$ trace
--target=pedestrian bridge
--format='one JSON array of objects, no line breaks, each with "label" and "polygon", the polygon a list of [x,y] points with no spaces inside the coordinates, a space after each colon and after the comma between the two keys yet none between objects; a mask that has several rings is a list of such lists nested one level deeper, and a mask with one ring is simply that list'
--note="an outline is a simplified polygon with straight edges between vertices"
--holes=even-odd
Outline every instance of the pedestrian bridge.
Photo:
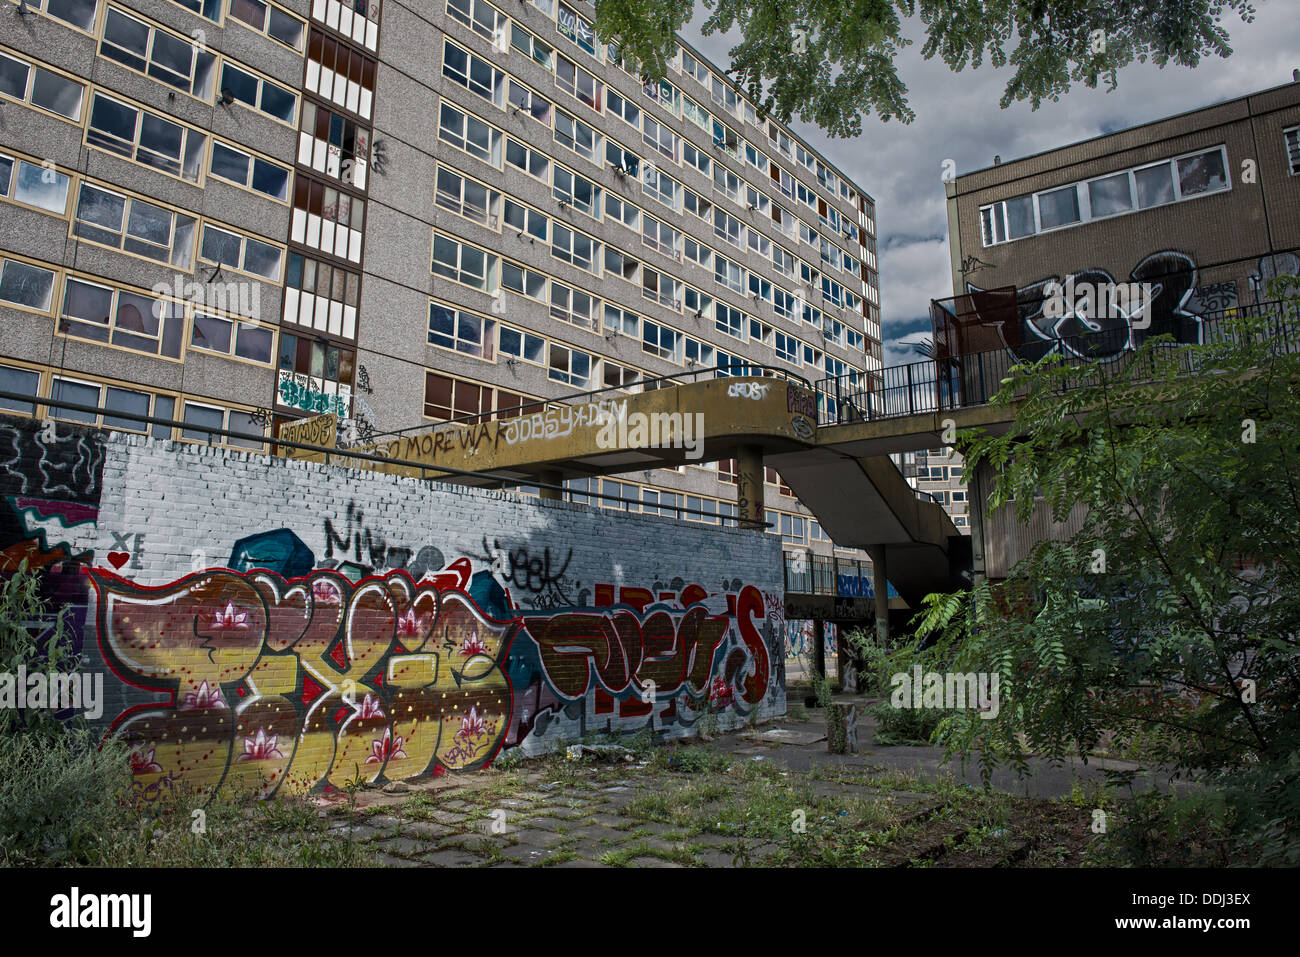
[{"label": "pedestrian bridge", "polygon": [[520,408],[497,418],[468,417],[397,435],[355,450],[393,461],[357,462],[377,470],[485,487],[538,484],[544,496],[559,498],[564,480],[729,459],[737,461],[737,517],[741,525],[763,527],[764,466],[775,468],[837,545],[867,549],[902,599],[915,609],[926,593],[950,589],[969,568],[969,545],[940,505],[913,490],[887,455],[893,451],[938,447],[945,425],[932,413],[898,419],[819,426],[818,391],[802,380],[750,366],[745,370],[768,373],[734,376],[715,369],[711,378],[686,381],[659,380],[634,393],[611,390]]}]

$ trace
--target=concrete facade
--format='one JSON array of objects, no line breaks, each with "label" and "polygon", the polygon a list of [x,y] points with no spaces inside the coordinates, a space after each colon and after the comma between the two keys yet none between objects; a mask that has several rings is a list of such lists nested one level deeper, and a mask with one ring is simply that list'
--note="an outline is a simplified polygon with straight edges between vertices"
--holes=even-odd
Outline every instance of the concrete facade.
[{"label": "concrete facade", "polygon": [[[779,125],[761,120],[725,77],[684,43],[661,87],[645,86],[589,35],[590,4],[542,0],[506,5],[460,0],[424,5],[323,0],[42,0],[0,8],[13,25],[0,42],[1,64],[26,63],[26,86],[8,86],[0,153],[13,161],[13,185],[0,200],[0,243],[15,283],[48,283],[48,295],[0,298],[0,386],[38,398],[52,395],[193,422],[193,430],[152,427],[156,435],[204,441],[203,424],[263,434],[285,419],[336,410],[351,440],[582,392],[737,361],[768,365],[811,381],[880,367],[874,202],[828,162]],[[705,506],[725,517],[735,510],[731,469],[689,468],[572,481],[579,491],[613,490],[653,514],[666,504]],[[193,175],[139,162],[138,144],[110,149],[94,116],[97,95],[180,125],[195,157]],[[114,332],[124,300],[140,308],[162,284],[214,314],[195,337],[197,306],[181,304],[172,343],[141,342]],[[123,251],[129,240],[94,231],[84,217],[130,216],[138,199],[141,211],[169,210],[174,238],[166,254]],[[769,522],[791,544],[829,553],[831,544],[773,471],[764,490]],[[435,235],[497,262],[481,284],[433,269]],[[590,216],[559,200],[561,168],[603,192]],[[46,173],[67,187],[58,210],[18,191],[18,174]],[[33,78],[82,89],[81,110],[61,116]],[[484,155],[453,145],[448,119],[455,114],[467,132],[497,140]],[[479,343],[438,336],[430,324],[435,304],[442,322],[478,327]],[[543,284],[535,298],[510,291],[503,270],[525,268]],[[507,201],[524,205],[544,237],[505,226]],[[586,327],[561,302],[567,290],[595,301]],[[245,308],[213,309],[212,287],[231,282]],[[245,187],[230,181],[233,148],[255,166]],[[86,188],[114,193],[118,211],[80,202]],[[521,148],[546,175],[532,177],[507,161]],[[463,84],[444,65],[447,51],[473,65]],[[714,278],[718,254],[729,259],[738,290]],[[277,261],[261,275],[244,261],[253,248]],[[588,242],[597,248],[589,270],[570,263]],[[66,325],[67,313],[94,308],[92,325]],[[646,298],[651,272],[674,294]],[[112,299],[86,292],[88,285],[113,287]],[[613,333],[606,309],[626,310]],[[225,243],[203,241],[208,229],[220,230]],[[636,172],[615,173],[613,155]]]}]

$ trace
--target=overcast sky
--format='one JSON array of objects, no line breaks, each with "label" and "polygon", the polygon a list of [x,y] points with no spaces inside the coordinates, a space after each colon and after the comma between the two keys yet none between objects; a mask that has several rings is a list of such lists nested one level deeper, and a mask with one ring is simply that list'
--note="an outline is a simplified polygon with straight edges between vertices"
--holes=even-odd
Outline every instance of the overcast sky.
[{"label": "overcast sky", "polygon": [[[960,174],[991,165],[995,154],[1005,161],[1285,83],[1300,64],[1300,4],[1293,0],[1256,0],[1256,21],[1245,25],[1239,18],[1225,19],[1234,53],[1229,59],[1204,59],[1196,69],[1135,64],[1120,72],[1117,90],[1076,88],[1057,102],[1046,102],[1035,112],[1025,103],[1002,110],[998,105],[1010,71],[987,66],[954,74],[939,60],[922,59],[920,23],[914,19],[907,34],[915,41],[897,61],[916,119],[909,125],[880,121],[874,114],[863,119],[863,135],[856,141],[830,139],[815,127],[797,123],[794,128],[876,200],[884,365],[917,360],[909,344],[929,334],[928,301],[952,295],[945,198],[941,176],[943,159],[953,158]],[[684,36],[714,60],[725,65],[730,44],[724,36],[701,37],[702,7]]]}]

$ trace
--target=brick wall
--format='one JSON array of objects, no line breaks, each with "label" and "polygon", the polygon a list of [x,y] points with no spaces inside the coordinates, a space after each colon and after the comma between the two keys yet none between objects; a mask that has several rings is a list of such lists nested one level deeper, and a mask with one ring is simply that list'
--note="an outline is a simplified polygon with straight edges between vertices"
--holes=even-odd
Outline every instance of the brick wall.
[{"label": "brick wall", "polygon": [[179,785],[213,791],[339,788],[352,779],[397,779],[483,767],[504,747],[536,753],[599,731],[692,734],[703,716],[714,713],[723,727],[785,710],[779,542],[772,536],[457,487],[432,486],[411,479],[20,419],[0,418],[0,491],[7,505],[0,555],[34,557],[52,570],[49,595],[71,608],[86,670],[105,673],[102,722],[133,743],[137,787],[153,798]]}]

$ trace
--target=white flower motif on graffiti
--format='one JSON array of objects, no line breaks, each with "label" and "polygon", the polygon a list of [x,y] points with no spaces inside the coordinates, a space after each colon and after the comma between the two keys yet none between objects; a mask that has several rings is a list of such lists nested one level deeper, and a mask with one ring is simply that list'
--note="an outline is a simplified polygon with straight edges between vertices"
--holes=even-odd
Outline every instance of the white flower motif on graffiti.
[{"label": "white flower motif on graffiti", "polygon": [[228,708],[219,686],[210,686],[205,679],[196,691],[186,693],[185,698],[177,710],[191,710],[213,708]]},{"label": "white flower motif on graffiti", "polygon": [[404,739],[401,735],[393,736],[390,729],[386,728],[382,739],[372,739],[371,753],[365,758],[365,763],[382,763],[387,759],[399,760],[409,757],[403,749]]},{"label": "white flower motif on graffiti", "polygon": [[235,759],[238,761],[257,760],[279,758],[285,757],[277,746],[278,740],[278,735],[267,735],[264,728],[259,727],[255,736],[244,738],[244,751]]},{"label": "white flower motif on graffiti", "polygon": [[210,624],[212,628],[220,630],[238,628],[242,629],[248,627],[249,612],[237,611],[232,602],[228,602],[224,610],[220,612],[214,612]]}]

